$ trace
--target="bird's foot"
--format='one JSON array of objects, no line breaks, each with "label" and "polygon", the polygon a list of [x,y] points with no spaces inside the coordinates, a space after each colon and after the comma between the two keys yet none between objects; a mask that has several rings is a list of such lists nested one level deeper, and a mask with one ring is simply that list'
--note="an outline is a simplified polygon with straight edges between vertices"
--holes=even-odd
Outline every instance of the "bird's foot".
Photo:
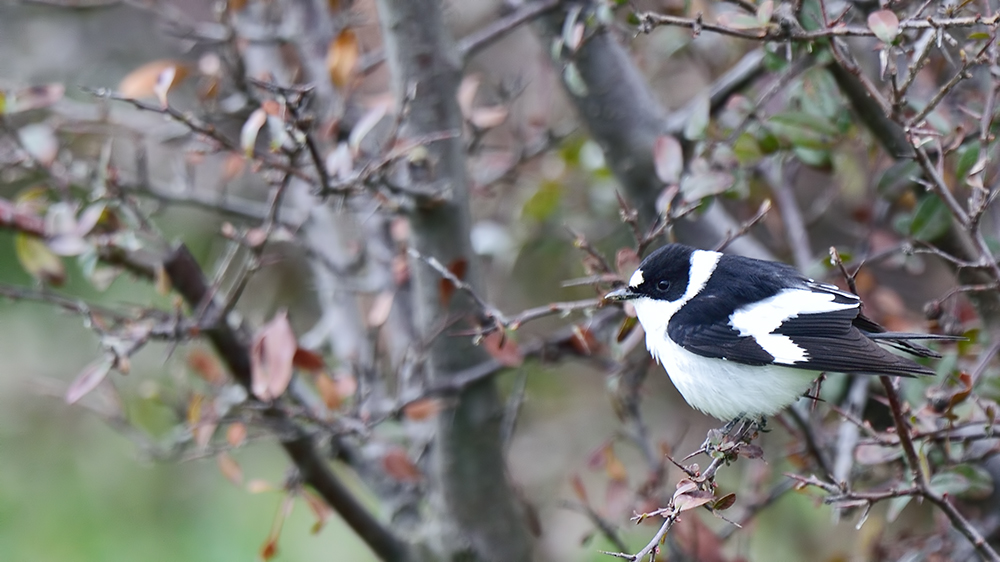
[{"label": "bird's foot", "polygon": [[734,455],[742,445],[749,445],[754,438],[760,433],[764,433],[769,431],[766,427],[766,418],[762,416],[758,417],[749,417],[744,414],[740,414],[721,428],[710,430],[707,435],[705,440],[699,449],[687,456],[684,460],[689,459],[698,454],[703,453],[713,458],[720,455],[728,457]]}]

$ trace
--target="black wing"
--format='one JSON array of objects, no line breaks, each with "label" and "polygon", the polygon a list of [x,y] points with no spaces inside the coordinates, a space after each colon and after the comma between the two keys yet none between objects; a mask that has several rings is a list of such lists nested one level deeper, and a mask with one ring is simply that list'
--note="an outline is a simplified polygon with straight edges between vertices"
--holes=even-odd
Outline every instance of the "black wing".
[{"label": "black wing", "polygon": [[[893,375],[934,374],[930,370],[906,358],[895,355],[879,346],[869,335],[917,355],[931,356],[934,352],[902,340],[910,334],[892,334],[860,314],[860,301],[857,296],[840,290],[833,286],[813,282],[786,265],[724,255],[704,289],[672,317],[667,329],[670,338],[685,349],[700,356],[724,359],[750,365],[782,364],[810,370]],[[733,326],[733,313],[790,290],[828,295],[831,310],[819,313],[791,314],[765,335],[786,337],[801,352],[793,359],[773,355],[753,336]]]}]

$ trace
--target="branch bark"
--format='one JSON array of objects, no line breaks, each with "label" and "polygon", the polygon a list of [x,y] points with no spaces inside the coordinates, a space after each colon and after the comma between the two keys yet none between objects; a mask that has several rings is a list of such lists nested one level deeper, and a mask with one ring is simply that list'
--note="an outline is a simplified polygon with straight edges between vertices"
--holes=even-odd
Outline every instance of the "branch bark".
[{"label": "branch bark", "polygon": [[[446,560],[514,561],[531,559],[531,541],[525,520],[506,477],[500,430],[503,409],[493,380],[485,379],[461,389],[451,407],[438,416],[430,470],[433,489],[432,507],[443,532],[438,534],[439,544],[431,545]],[[417,95],[407,102],[409,116],[402,129],[402,137],[421,137],[444,130],[462,130],[462,120],[456,97],[462,66],[458,50],[449,37],[439,3],[432,0],[378,0],[378,8],[395,97],[401,108],[413,88]],[[409,212],[412,244],[420,255],[430,256],[449,266],[460,263],[468,265],[465,281],[476,287],[481,285],[469,238],[470,220],[464,143],[461,138],[447,138],[429,144],[425,166],[411,166],[410,178],[442,196],[434,204],[417,203]],[[457,292],[449,299],[442,298],[439,273],[419,260],[411,260],[416,331],[426,347],[425,369],[432,384],[442,384],[465,369],[483,362],[486,354],[467,338],[451,337],[447,332],[462,328],[476,312],[475,304],[465,293]]]}]

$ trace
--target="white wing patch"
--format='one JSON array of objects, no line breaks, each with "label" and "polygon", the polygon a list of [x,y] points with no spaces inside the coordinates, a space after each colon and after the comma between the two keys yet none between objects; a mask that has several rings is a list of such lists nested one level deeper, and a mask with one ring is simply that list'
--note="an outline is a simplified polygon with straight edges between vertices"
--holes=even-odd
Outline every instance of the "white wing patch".
[{"label": "white wing patch", "polygon": [[740,332],[740,336],[750,336],[766,351],[773,356],[776,363],[792,364],[808,360],[806,350],[795,344],[788,336],[772,333],[785,321],[804,314],[819,314],[838,311],[857,307],[858,303],[834,303],[835,294],[811,291],[806,289],[786,289],[769,298],[738,309],[730,317],[730,325]]},{"label": "white wing patch", "polygon": [[629,283],[629,287],[635,288],[641,285],[644,281],[643,273],[642,269],[637,269],[631,277]]}]

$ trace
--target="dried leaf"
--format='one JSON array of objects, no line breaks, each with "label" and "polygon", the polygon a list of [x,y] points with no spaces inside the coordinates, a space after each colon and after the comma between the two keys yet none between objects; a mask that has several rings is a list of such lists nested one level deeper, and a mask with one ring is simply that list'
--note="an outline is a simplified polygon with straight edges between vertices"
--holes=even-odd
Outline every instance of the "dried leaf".
[{"label": "dried leaf", "polygon": [[182,82],[188,76],[188,69],[184,64],[176,60],[168,59],[162,59],[147,63],[132,71],[119,83],[118,91],[122,96],[130,98],[143,98],[153,96],[159,96],[161,91],[163,96],[160,103],[165,103],[166,91]]},{"label": "dried leaf", "polygon": [[21,145],[35,161],[45,167],[51,166],[58,155],[59,143],[54,130],[48,125],[44,123],[35,123],[19,128],[17,134]]},{"label": "dried leaf", "polygon": [[291,380],[293,369],[293,361],[295,353],[298,348],[296,338],[292,330],[285,310],[280,310],[269,323],[262,327],[255,337],[252,345],[251,352],[252,393],[263,401],[273,400],[283,394]]},{"label": "dried leaf", "polygon": [[351,29],[345,29],[329,45],[326,59],[327,69],[334,85],[341,89],[347,86],[355,74],[360,54],[360,48],[356,34]]},{"label": "dried leaf", "polygon": [[687,511],[701,506],[713,501],[715,499],[713,493],[703,490],[694,490],[674,497],[674,507],[679,512]]},{"label": "dried leaf", "polygon": [[227,443],[234,448],[242,446],[246,442],[247,434],[247,429],[246,425],[240,422],[234,422],[227,427],[226,436]]},{"label": "dried leaf", "polygon": [[675,137],[668,135],[660,135],[654,142],[653,152],[655,169],[657,178],[666,184],[675,184],[679,182],[684,165],[682,148],[679,141]]},{"label": "dried leaf", "polygon": [[238,487],[242,487],[243,483],[243,475],[241,467],[233,457],[226,452],[222,452],[217,457],[217,463],[221,472],[225,478]]},{"label": "dried leaf", "polygon": [[457,100],[463,116],[469,121],[473,112],[475,97],[481,83],[481,75],[477,73],[474,73],[464,76],[459,86],[457,96]]},{"label": "dried leaf", "polygon": [[240,137],[240,145],[243,150],[246,157],[249,158],[253,157],[256,141],[260,130],[267,121],[267,113],[262,109],[259,108],[252,113],[242,127]]},{"label": "dried leaf", "polygon": [[43,283],[59,286],[66,281],[66,273],[62,260],[50,250],[46,246],[40,239],[18,232],[15,236],[15,252],[23,268],[36,279]]},{"label": "dried leaf", "polygon": [[569,343],[576,353],[582,356],[590,356],[599,348],[600,342],[589,328],[584,327],[577,324],[572,326],[572,336]]},{"label": "dried leaf", "polygon": [[395,291],[386,290],[379,293],[375,298],[369,311],[367,318],[368,327],[377,328],[382,326],[388,320],[393,304],[395,296]]},{"label": "dried leaf", "polygon": [[335,382],[328,376],[322,373],[317,373],[315,381],[316,388],[326,407],[332,410],[336,410],[341,406],[343,399]]},{"label": "dried leaf", "polygon": [[617,482],[626,483],[628,478],[626,466],[618,458],[614,452],[613,445],[609,444],[604,448],[605,462],[605,472],[610,479]]},{"label": "dried leaf", "polygon": [[211,353],[203,349],[197,348],[188,353],[187,360],[187,366],[197,375],[212,385],[220,386],[226,382],[226,376],[220,363]]},{"label": "dried leaf", "polygon": [[434,417],[444,408],[443,402],[437,398],[424,398],[406,404],[403,408],[403,416],[412,421],[422,421]]},{"label": "dried leaf", "polygon": [[891,10],[881,10],[869,14],[867,21],[869,27],[878,39],[885,43],[890,44],[895,40],[899,33],[899,21],[897,16]]},{"label": "dried leaf", "polygon": [[388,450],[382,460],[383,467],[388,475],[400,482],[417,482],[422,479],[422,475],[419,470],[410,460],[405,450],[397,445]]},{"label": "dried leaf", "polygon": [[490,129],[498,126],[506,120],[509,114],[509,110],[506,107],[499,105],[482,107],[473,110],[468,119],[471,124],[477,128],[483,130]]},{"label": "dried leaf", "polygon": [[261,559],[266,562],[273,558],[277,552],[277,544],[283,525],[285,521],[291,513],[294,506],[294,498],[291,494],[287,494],[280,505],[268,536],[260,552]]},{"label": "dried leaf", "polygon": [[[442,277],[439,283],[439,293],[442,306],[448,307],[452,297],[456,288],[455,284],[449,279]],[[462,258],[458,258],[448,266],[448,270],[459,280],[464,280],[468,264],[466,260]]]},{"label": "dried leaf", "polygon": [[763,457],[763,450],[760,446],[752,444],[743,444],[739,450],[739,454],[744,457],[750,459],[757,459]]},{"label": "dried leaf", "polygon": [[72,404],[77,402],[84,396],[96,388],[108,375],[114,364],[114,358],[109,355],[107,355],[90,364],[81,371],[67,389],[65,396],[65,400],[67,404]]},{"label": "dried leaf", "polygon": [[729,493],[720,498],[714,502],[712,508],[717,511],[722,511],[726,510],[730,508],[735,504],[736,500],[736,493]]},{"label": "dried leaf", "polygon": [[515,341],[511,338],[507,337],[503,330],[495,330],[483,338],[482,345],[489,355],[506,367],[516,367],[521,365],[524,361],[524,357]]},{"label": "dried leaf", "polygon": [[324,370],[326,367],[325,361],[321,355],[313,351],[298,347],[295,352],[293,359],[293,363],[294,367],[313,373]]},{"label": "dried leaf", "polygon": [[307,489],[302,492],[301,496],[306,502],[308,506],[317,519],[309,531],[313,534],[317,534],[322,530],[333,511],[329,505],[313,491]]}]

